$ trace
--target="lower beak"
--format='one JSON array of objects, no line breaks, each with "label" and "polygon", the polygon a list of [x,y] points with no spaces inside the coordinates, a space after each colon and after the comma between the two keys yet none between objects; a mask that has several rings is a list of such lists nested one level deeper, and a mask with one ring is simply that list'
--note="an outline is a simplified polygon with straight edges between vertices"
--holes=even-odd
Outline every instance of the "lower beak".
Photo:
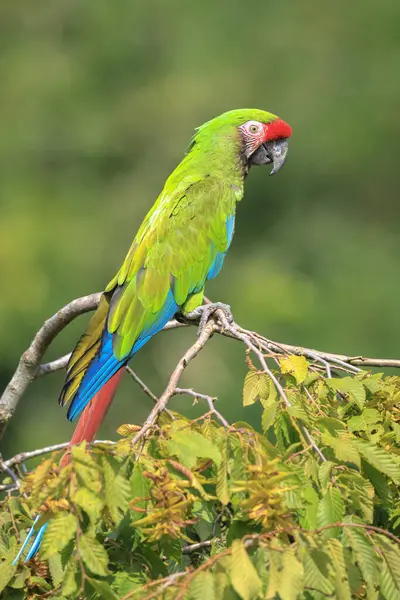
[{"label": "lower beak", "polygon": [[270,173],[270,175],[277,173],[281,169],[285,162],[288,150],[288,143],[287,139],[282,139],[278,140],[265,143],[264,146],[267,153],[268,157],[273,164],[273,167]]}]

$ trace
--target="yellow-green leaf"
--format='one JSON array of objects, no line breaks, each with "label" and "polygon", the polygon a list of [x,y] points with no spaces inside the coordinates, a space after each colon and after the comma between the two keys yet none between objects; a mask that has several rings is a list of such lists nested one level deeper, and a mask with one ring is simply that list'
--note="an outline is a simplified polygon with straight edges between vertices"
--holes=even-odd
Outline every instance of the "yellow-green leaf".
[{"label": "yellow-green leaf", "polygon": [[218,499],[220,500],[222,504],[227,505],[230,500],[230,494],[228,484],[228,456],[227,439],[224,439],[222,447],[222,459],[220,463],[217,468],[217,475],[216,490]]},{"label": "yellow-green leaf", "polygon": [[344,557],[343,547],[339,540],[335,539],[329,539],[327,542],[327,547],[334,567],[335,589],[335,598],[338,600],[351,600],[351,594],[349,584],[349,580]]},{"label": "yellow-green leaf", "polygon": [[88,569],[94,574],[102,576],[108,575],[108,563],[109,561],[107,553],[104,547],[95,539],[88,534],[84,534],[79,537],[78,550],[81,557]]},{"label": "yellow-green leaf", "polygon": [[298,384],[300,384],[304,382],[306,378],[308,370],[308,362],[304,356],[291,355],[280,358],[280,362],[281,370],[283,374],[289,374],[293,376]]},{"label": "yellow-green leaf", "polygon": [[326,380],[326,384],[332,389],[339,392],[346,394],[360,407],[358,408],[363,408],[365,403],[366,395],[365,389],[362,383],[353,377],[348,376],[341,378],[331,378]]},{"label": "yellow-green leaf", "polygon": [[[334,487],[328,489],[320,501],[317,510],[317,526],[322,527],[342,521],[344,517],[344,502],[339,490]],[[338,536],[338,528],[327,528],[323,533],[324,537],[328,538]]]},{"label": "yellow-green leaf", "polygon": [[242,541],[240,540],[234,540],[232,544],[231,565],[230,576],[233,587],[242,600],[251,600],[256,599],[262,588],[262,583],[253,564],[250,559]]},{"label": "yellow-green leaf", "polygon": [[168,452],[173,455],[176,455],[181,463],[189,468],[195,467],[198,458],[210,458],[218,465],[221,461],[222,456],[220,451],[214,444],[199,433],[195,431],[185,430],[175,431],[171,430],[170,437],[167,443]]},{"label": "yellow-green leaf", "polygon": [[75,535],[77,528],[77,519],[73,514],[64,511],[54,515],[49,522],[42,541],[41,548],[43,558],[48,558],[57,552],[61,551]]},{"label": "yellow-green leaf", "polygon": [[243,394],[243,406],[249,406],[259,400],[268,398],[270,392],[271,382],[270,377],[264,372],[252,371],[252,370],[247,373],[244,381]]},{"label": "yellow-green leaf", "polygon": [[202,571],[197,574],[193,579],[190,584],[189,589],[189,600],[219,600],[215,595],[214,576],[209,572]]}]

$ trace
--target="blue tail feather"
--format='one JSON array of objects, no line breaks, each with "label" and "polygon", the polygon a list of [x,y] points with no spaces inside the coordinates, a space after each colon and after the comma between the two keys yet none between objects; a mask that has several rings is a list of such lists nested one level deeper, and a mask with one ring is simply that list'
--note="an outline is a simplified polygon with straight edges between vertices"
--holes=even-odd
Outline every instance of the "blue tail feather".
[{"label": "blue tail feather", "polygon": [[31,539],[33,535],[34,537],[33,542],[26,557],[24,562],[26,562],[32,558],[36,553],[39,547],[48,523],[46,523],[37,531],[35,531],[35,527],[41,515],[37,515],[33,524],[29,531],[27,536],[22,546],[12,564],[13,567],[18,563],[20,558]]}]

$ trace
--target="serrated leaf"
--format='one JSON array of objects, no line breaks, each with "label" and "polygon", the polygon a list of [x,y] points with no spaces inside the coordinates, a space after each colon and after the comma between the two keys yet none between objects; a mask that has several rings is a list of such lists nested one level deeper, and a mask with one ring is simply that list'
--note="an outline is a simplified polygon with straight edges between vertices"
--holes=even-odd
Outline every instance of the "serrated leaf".
[{"label": "serrated leaf", "polygon": [[64,572],[62,567],[61,558],[60,554],[59,553],[52,555],[49,559],[49,567],[50,573],[54,587],[57,587],[63,580],[64,576]]},{"label": "serrated leaf", "polygon": [[308,372],[308,362],[304,356],[290,355],[283,357],[278,361],[280,362],[281,370],[283,374],[289,374],[293,376],[298,384],[304,383]]},{"label": "serrated leaf", "polygon": [[382,553],[382,558],[380,584],[380,590],[386,600],[398,600],[400,597],[400,551],[398,546],[389,541],[386,537],[380,535],[378,536],[380,549]]},{"label": "serrated leaf", "polygon": [[30,574],[30,570],[25,566],[24,565],[20,571],[16,573],[15,577],[11,583],[9,583],[10,587],[14,588],[15,589],[21,589],[25,587],[25,583]]},{"label": "serrated leaf", "polygon": [[141,579],[139,574],[134,574],[120,571],[116,573],[113,577],[113,581],[112,586],[118,594],[118,598],[123,598],[131,592],[139,587]]},{"label": "serrated leaf", "polygon": [[99,495],[85,487],[81,487],[73,494],[72,498],[74,503],[85,511],[91,520],[91,521],[95,522],[99,517],[104,506],[104,501]]},{"label": "serrated leaf", "polygon": [[262,429],[265,434],[271,426],[272,426],[274,422],[276,417],[276,413],[278,405],[277,401],[277,397],[273,398],[270,398],[263,404],[264,408],[262,415]]},{"label": "serrated leaf", "polygon": [[177,456],[179,461],[190,469],[196,465],[198,458],[211,458],[218,466],[222,458],[220,450],[214,444],[199,433],[195,431],[181,430],[175,431],[171,430],[170,437],[166,444],[168,452],[173,455]]},{"label": "serrated leaf", "polygon": [[345,539],[352,550],[363,577],[369,588],[373,589],[376,585],[379,579],[379,557],[375,549],[374,543],[366,534],[362,529],[350,527],[344,527],[344,533]]},{"label": "serrated leaf", "polygon": [[[343,521],[345,511],[343,499],[338,489],[334,487],[328,489],[319,503],[317,513],[317,524],[318,528],[324,527],[331,524]],[[323,533],[324,537],[327,538],[338,536],[338,532],[337,528],[327,528]]]},{"label": "serrated leaf", "polygon": [[357,405],[361,410],[364,406],[366,397],[365,389],[362,383],[353,377],[348,376],[341,378],[331,378],[326,380],[326,384],[332,389],[339,392],[347,394]]},{"label": "serrated leaf", "polygon": [[116,475],[113,468],[107,459],[104,456],[102,460],[105,488],[105,502],[115,523],[118,524],[121,520],[128,509],[128,505],[130,498],[131,486],[129,481],[120,473]]},{"label": "serrated leaf", "polygon": [[230,576],[233,587],[242,600],[252,600],[256,598],[260,592],[262,587],[262,583],[253,564],[250,559],[242,541],[240,540],[234,540],[232,544],[231,561]]},{"label": "serrated leaf", "polygon": [[117,432],[119,435],[124,436],[126,437],[131,436],[139,431],[140,431],[141,427],[137,425],[131,424],[124,424],[119,427],[118,426]]},{"label": "serrated leaf", "polygon": [[379,471],[380,471],[392,479],[396,484],[400,484],[400,466],[392,456],[383,448],[365,440],[357,439],[355,443],[360,453],[367,462]]},{"label": "serrated leaf", "polygon": [[282,600],[296,600],[303,589],[304,571],[303,564],[298,560],[293,547],[285,550],[282,557],[282,571],[278,587],[278,591],[279,595]]},{"label": "serrated leaf", "polygon": [[101,487],[100,468],[87,450],[87,446],[85,442],[83,444],[72,446],[71,455],[73,469],[80,479],[82,485],[95,492],[101,492]]},{"label": "serrated leaf", "polygon": [[332,596],[334,588],[334,584],[330,579],[330,557],[325,553],[318,549],[311,548],[308,553],[308,547],[303,559],[304,569],[304,587],[317,590],[322,594],[329,596]]},{"label": "serrated leaf", "polygon": [[323,443],[333,449],[334,452],[337,459],[342,462],[346,462],[354,464],[359,468],[361,467],[361,459],[354,439],[349,439],[343,436],[339,437],[335,437],[326,432],[321,433],[321,438]]},{"label": "serrated leaf", "polygon": [[222,446],[222,459],[220,463],[217,468],[216,492],[218,498],[222,504],[227,505],[230,500],[230,493],[228,483],[228,454],[227,439],[225,439]]},{"label": "serrated leaf", "polygon": [[264,372],[251,370],[247,373],[244,381],[243,394],[243,406],[248,406],[254,403],[258,400],[267,399],[270,393],[271,383],[270,377]]},{"label": "serrated leaf", "polygon": [[351,594],[349,585],[348,574],[346,568],[343,550],[343,547],[340,541],[336,539],[329,539],[327,542],[330,556],[334,567],[335,589],[336,594],[335,597],[338,600],[351,600]]},{"label": "serrated leaf", "polygon": [[78,565],[77,561],[75,557],[71,557],[68,563],[67,563],[61,588],[62,594],[68,598],[72,597],[78,590],[79,585],[78,582]]},{"label": "serrated leaf", "polygon": [[15,557],[15,544],[8,550],[9,551],[1,556],[5,560],[0,563],[0,591],[1,593],[13,577],[17,569],[17,566],[12,566],[12,563]]},{"label": "serrated leaf", "polygon": [[94,574],[105,576],[109,574],[108,565],[109,560],[108,555],[104,547],[95,539],[88,534],[84,534],[79,537],[78,551],[83,561],[89,570]]},{"label": "serrated leaf", "polygon": [[41,548],[43,558],[49,558],[54,554],[61,551],[69,542],[74,536],[77,530],[77,519],[73,514],[64,511],[54,515],[49,522],[42,541]]},{"label": "serrated leaf", "polygon": [[323,488],[327,487],[332,475],[332,469],[334,465],[335,464],[330,461],[326,461],[321,463],[319,467],[318,474],[319,481],[322,488]]},{"label": "serrated leaf", "polygon": [[112,589],[107,581],[101,581],[91,578],[87,578],[90,585],[97,593],[100,597],[101,600],[119,600],[120,596],[117,595]]},{"label": "serrated leaf", "polygon": [[209,572],[202,571],[197,574],[193,579],[190,584],[189,589],[189,600],[219,600],[215,595],[214,576]]}]

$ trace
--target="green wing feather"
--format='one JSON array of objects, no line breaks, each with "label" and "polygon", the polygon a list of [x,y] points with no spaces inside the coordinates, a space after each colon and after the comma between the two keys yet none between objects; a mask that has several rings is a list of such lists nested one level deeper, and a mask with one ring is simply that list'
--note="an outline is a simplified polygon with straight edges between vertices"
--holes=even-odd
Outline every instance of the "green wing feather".
[{"label": "green wing feather", "polygon": [[220,177],[208,176],[195,180],[189,179],[184,186],[182,181],[175,192],[168,194],[166,188],[143,223],[119,272],[105,289],[112,294],[107,324],[108,331],[113,334],[113,346],[115,357],[122,359],[129,354],[138,336],[158,319],[171,289],[177,306],[181,307],[192,294],[203,287],[208,273],[215,260],[217,252],[227,252],[228,242],[226,222],[229,216],[233,215],[238,197],[238,190]]}]

